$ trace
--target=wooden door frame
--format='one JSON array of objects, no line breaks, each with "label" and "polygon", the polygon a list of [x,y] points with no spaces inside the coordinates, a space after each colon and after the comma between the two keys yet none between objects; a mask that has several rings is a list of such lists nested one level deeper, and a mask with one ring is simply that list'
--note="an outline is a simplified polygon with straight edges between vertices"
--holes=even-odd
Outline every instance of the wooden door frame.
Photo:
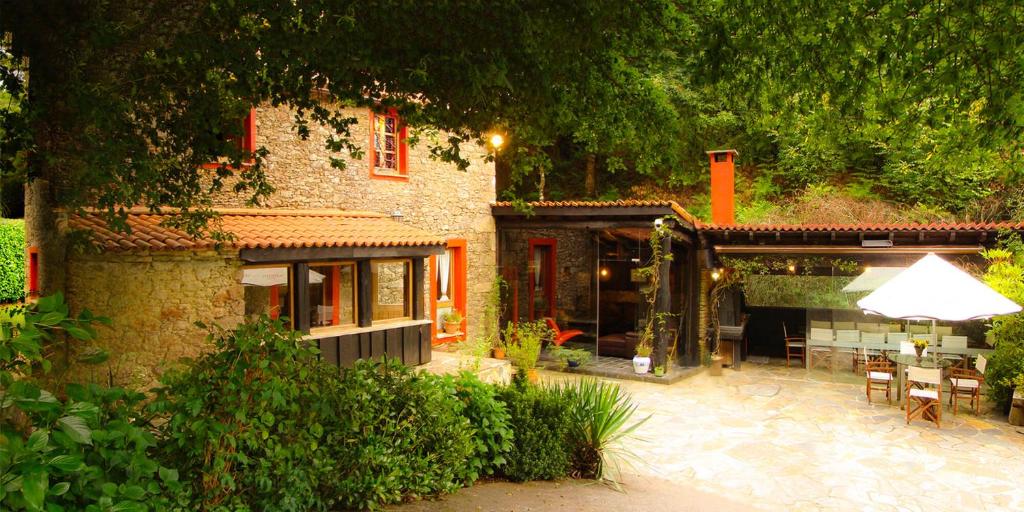
[{"label": "wooden door frame", "polygon": [[528,243],[528,263],[527,267],[529,271],[528,284],[528,317],[530,321],[536,320],[534,306],[536,285],[535,280],[536,271],[532,267],[534,260],[534,253],[535,247],[542,246],[549,248],[548,264],[549,268],[546,278],[545,288],[547,293],[548,305],[548,316],[556,318],[557,309],[556,305],[557,295],[556,287],[557,257],[557,240],[553,238],[529,238]]},{"label": "wooden door frame", "polygon": [[465,340],[468,323],[468,313],[466,309],[467,301],[467,278],[468,264],[467,243],[466,239],[460,238],[447,239],[446,249],[453,249],[453,289],[450,290],[453,307],[459,310],[463,315],[463,319],[460,329],[464,335],[458,337],[448,338],[442,341],[438,340],[438,318],[435,318],[437,311],[437,292],[438,287],[437,276],[437,255],[430,256],[429,265],[429,284],[431,321],[431,336],[432,344],[436,345],[443,342]]}]

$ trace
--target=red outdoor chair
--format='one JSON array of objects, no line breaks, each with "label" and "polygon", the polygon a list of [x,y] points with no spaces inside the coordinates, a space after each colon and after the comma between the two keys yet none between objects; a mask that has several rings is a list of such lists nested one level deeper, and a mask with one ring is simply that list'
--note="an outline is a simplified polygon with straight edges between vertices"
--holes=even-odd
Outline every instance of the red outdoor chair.
[{"label": "red outdoor chair", "polygon": [[552,343],[557,346],[561,346],[567,341],[575,337],[582,335],[584,331],[578,330],[570,330],[562,331],[558,326],[556,322],[553,318],[547,317],[544,319],[548,327],[554,332],[554,338],[552,339]]}]

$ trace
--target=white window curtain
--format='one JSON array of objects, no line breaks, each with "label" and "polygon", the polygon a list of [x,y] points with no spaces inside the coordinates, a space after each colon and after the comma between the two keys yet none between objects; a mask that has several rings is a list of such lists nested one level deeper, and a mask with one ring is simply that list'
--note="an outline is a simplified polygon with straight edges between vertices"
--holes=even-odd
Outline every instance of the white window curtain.
[{"label": "white window curtain", "polygon": [[446,250],[444,254],[438,256],[437,260],[438,270],[438,281],[439,291],[441,296],[439,301],[449,301],[448,292],[451,255],[451,250]]}]

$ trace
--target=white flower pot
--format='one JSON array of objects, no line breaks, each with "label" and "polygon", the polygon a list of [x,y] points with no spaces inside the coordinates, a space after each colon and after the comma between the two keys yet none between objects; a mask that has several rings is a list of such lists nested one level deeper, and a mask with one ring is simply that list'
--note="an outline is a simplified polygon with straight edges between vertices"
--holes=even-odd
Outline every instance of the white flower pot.
[{"label": "white flower pot", "polygon": [[633,361],[633,369],[636,374],[645,374],[649,372],[651,365],[651,358],[649,357],[634,356]]}]

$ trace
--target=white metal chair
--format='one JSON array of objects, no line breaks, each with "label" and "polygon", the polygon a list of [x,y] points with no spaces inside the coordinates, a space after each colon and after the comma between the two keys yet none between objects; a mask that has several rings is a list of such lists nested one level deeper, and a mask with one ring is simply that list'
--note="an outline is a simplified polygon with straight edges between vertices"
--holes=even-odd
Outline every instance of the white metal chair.
[{"label": "white metal chair", "polygon": [[817,363],[823,361],[827,362],[830,368],[832,367],[833,351],[833,331],[830,329],[814,328],[812,326],[808,342],[808,362],[811,368],[815,367]]},{"label": "white metal chair", "polygon": [[942,391],[942,372],[941,368],[928,369],[909,365],[907,380],[905,388],[906,408],[906,420],[908,425],[912,419],[919,417],[935,423],[937,427],[941,429]]},{"label": "white metal chair", "polygon": [[974,364],[974,369],[952,368],[950,378],[951,385],[950,392],[950,402],[952,405],[954,414],[958,414],[958,403],[961,398],[969,398],[971,407],[975,410],[975,414],[979,414],[981,398],[980,391],[981,386],[984,382],[984,375],[987,364],[987,359],[982,355],[978,355]]},{"label": "white metal chair", "polygon": [[784,321],[782,324],[786,349],[786,362],[787,368],[790,367],[790,362],[791,358],[798,358],[801,362],[801,366],[806,366],[807,343],[805,337],[795,336],[788,335],[788,330]]}]

